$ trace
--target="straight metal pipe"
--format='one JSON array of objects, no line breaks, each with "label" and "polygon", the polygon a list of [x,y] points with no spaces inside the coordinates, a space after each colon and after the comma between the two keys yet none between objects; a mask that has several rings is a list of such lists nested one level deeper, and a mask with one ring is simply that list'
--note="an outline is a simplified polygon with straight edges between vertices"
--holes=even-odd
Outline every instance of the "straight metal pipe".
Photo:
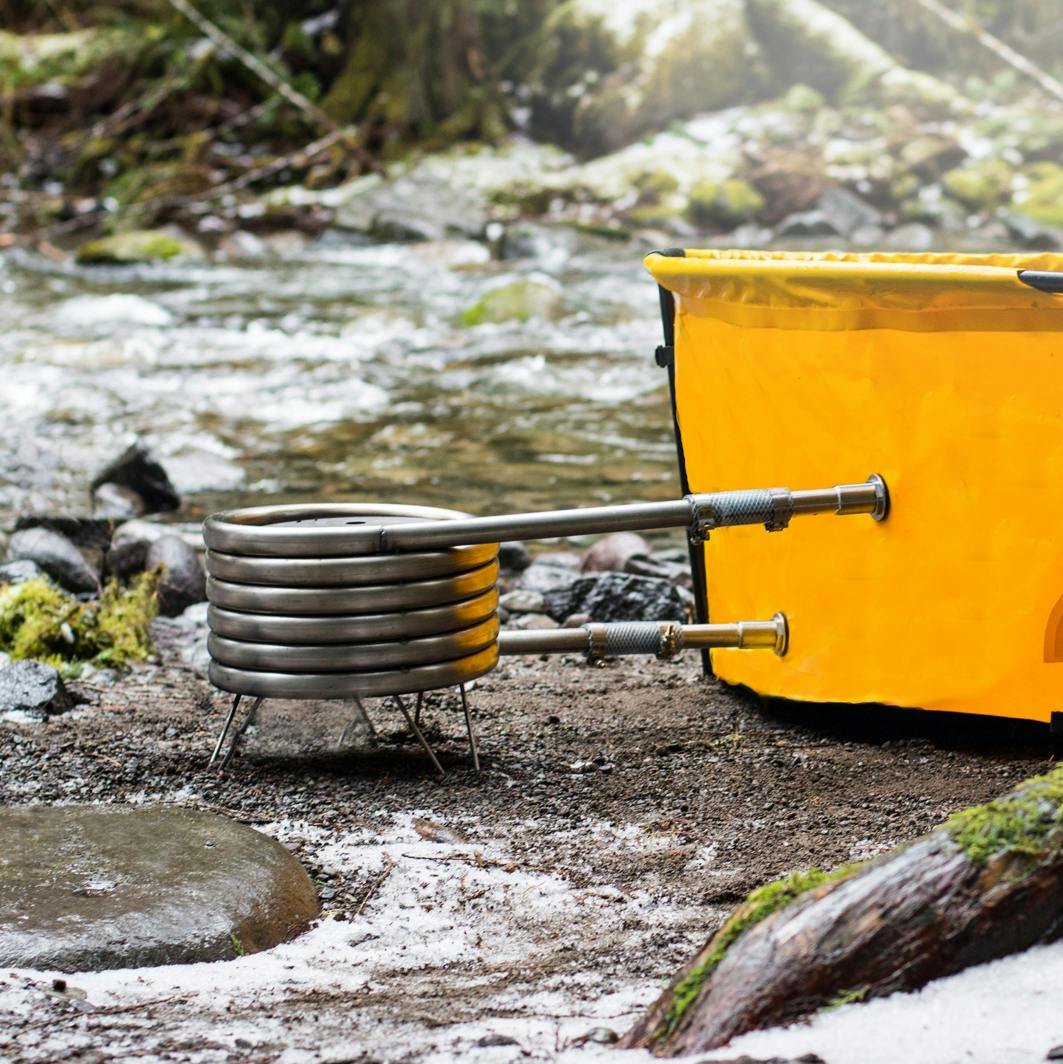
[{"label": "straight metal pipe", "polygon": [[788,648],[789,632],[786,616],[778,612],[771,620],[726,623],[687,625],[672,621],[648,622],[589,623],[580,627],[545,630],[501,630],[498,639],[499,654],[504,655],[581,653],[590,658],[643,654],[650,654],[668,660],[687,648],[769,649],[782,656]]},{"label": "straight metal pipe", "polygon": [[888,493],[884,481],[875,474],[868,481],[828,488],[792,491],[786,488],[693,494],[675,501],[629,504],[436,521],[431,520],[381,526],[376,548],[381,552],[434,549],[499,541],[551,538],[613,532],[685,527],[696,542],[716,528],[745,524],[765,524],[771,531],[785,528],[793,516],[826,513],[839,515],[868,514],[881,521],[888,511]]},{"label": "straight metal pipe", "polygon": [[637,531],[687,526],[691,518],[690,504],[685,498],[666,502],[625,504],[439,521],[426,521],[382,528],[380,537],[383,550],[412,550],[430,544],[437,547],[516,540],[541,539],[624,531]]}]

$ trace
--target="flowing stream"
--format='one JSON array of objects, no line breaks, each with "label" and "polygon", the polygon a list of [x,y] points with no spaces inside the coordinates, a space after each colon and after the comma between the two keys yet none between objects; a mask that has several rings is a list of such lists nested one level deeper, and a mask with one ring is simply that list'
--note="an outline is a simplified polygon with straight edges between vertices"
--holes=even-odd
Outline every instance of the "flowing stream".
[{"label": "flowing stream", "polygon": [[[666,379],[652,359],[660,330],[656,292],[637,249],[559,230],[540,239],[535,256],[495,262],[481,243],[358,245],[334,235],[242,261],[89,269],[18,251],[0,257],[0,520],[22,510],[85,512],[91,475],[137,436],[161,457],[187,501],[188,516],[233,505],[289,500],[377,500],[445,505],[481,512],[671,497],[678,491]],[[560,288],[562,306],[548,318],[464,327],[459,316],[493,286],[529,276],[548,279]]]}]

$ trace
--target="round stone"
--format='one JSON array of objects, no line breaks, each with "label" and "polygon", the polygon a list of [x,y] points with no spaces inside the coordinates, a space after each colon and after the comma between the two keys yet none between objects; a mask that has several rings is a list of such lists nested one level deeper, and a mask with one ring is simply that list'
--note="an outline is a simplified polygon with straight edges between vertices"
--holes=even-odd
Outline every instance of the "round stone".
[{"label": "round stone", "polygon": [[260,832],[219,816],[180,808],[102,806],[0,807],[0,967],[25,967],[72,972],[219,960],[267,949],[299,934],[319,912],[315,890],[305,870],[282,845]]}]

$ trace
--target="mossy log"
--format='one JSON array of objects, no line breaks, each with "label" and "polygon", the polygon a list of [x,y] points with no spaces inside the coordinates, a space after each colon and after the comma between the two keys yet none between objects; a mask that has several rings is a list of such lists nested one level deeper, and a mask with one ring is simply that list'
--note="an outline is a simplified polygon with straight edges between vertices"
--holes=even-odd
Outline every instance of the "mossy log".
[{"label": "mossy log", "polygon": [[648,1047],[662,1057],[717,1049],[744,1032],[801,1020],[824,1008],[918,988],[932,980],[1063,936],[1063,767],[1046,775],[1031,779],[1000,800],[959,812],[935,831],[889,855],[833,873],[799,873],[755,891],[622,1041],[626,1047]]}]

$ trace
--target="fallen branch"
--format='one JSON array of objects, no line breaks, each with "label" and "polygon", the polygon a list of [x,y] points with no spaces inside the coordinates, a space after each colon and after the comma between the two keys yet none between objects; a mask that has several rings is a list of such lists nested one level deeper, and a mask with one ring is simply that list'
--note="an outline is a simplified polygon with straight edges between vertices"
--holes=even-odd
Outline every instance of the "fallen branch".
[{"label": "fallen branch", "polygon": [[360,901],[356,909],[351,915],[350,919],[354,919],[361,915],[366,906],[371,899],[378,891],[383,884],[390,875],[396,866],[396,862],[388,854],[384,855],[386,863],[384,870],[370,886]]},{"label": "fallen branch", "polygon": [[904,848],[869,863],[832,872],[797,873],[755,891],[622,1041],[626,1047],[646,1046],[664,1057],[719,1048],[741,1033],[803,1019],[824,1008],[920,987],[932,980],[1063,936],[1063,767],[1047,775],[1031,779],[1002,799],[957,813],[938,829]]},{"label": "fallen branch", "polygon": [[1063,102],[1063,83],[1044,70],[1032,61],[980,26],[972,18],[968,18],[946,7],[937,0],[913,0],[916,4],[936,17],[956,32],[972,37],[983,47],[1014,69],[1035,82],[1047,93],[1058,100]]},{"label": "fallen branch", "polygon": [[272,70],[260,59],[242,46],[205,16],[187,0],[166,0],[170,5],[191,22],[210,39],[230,53],[271,88],[320,126],[333,132],[338,129],[337,123],[324,111]]}]

